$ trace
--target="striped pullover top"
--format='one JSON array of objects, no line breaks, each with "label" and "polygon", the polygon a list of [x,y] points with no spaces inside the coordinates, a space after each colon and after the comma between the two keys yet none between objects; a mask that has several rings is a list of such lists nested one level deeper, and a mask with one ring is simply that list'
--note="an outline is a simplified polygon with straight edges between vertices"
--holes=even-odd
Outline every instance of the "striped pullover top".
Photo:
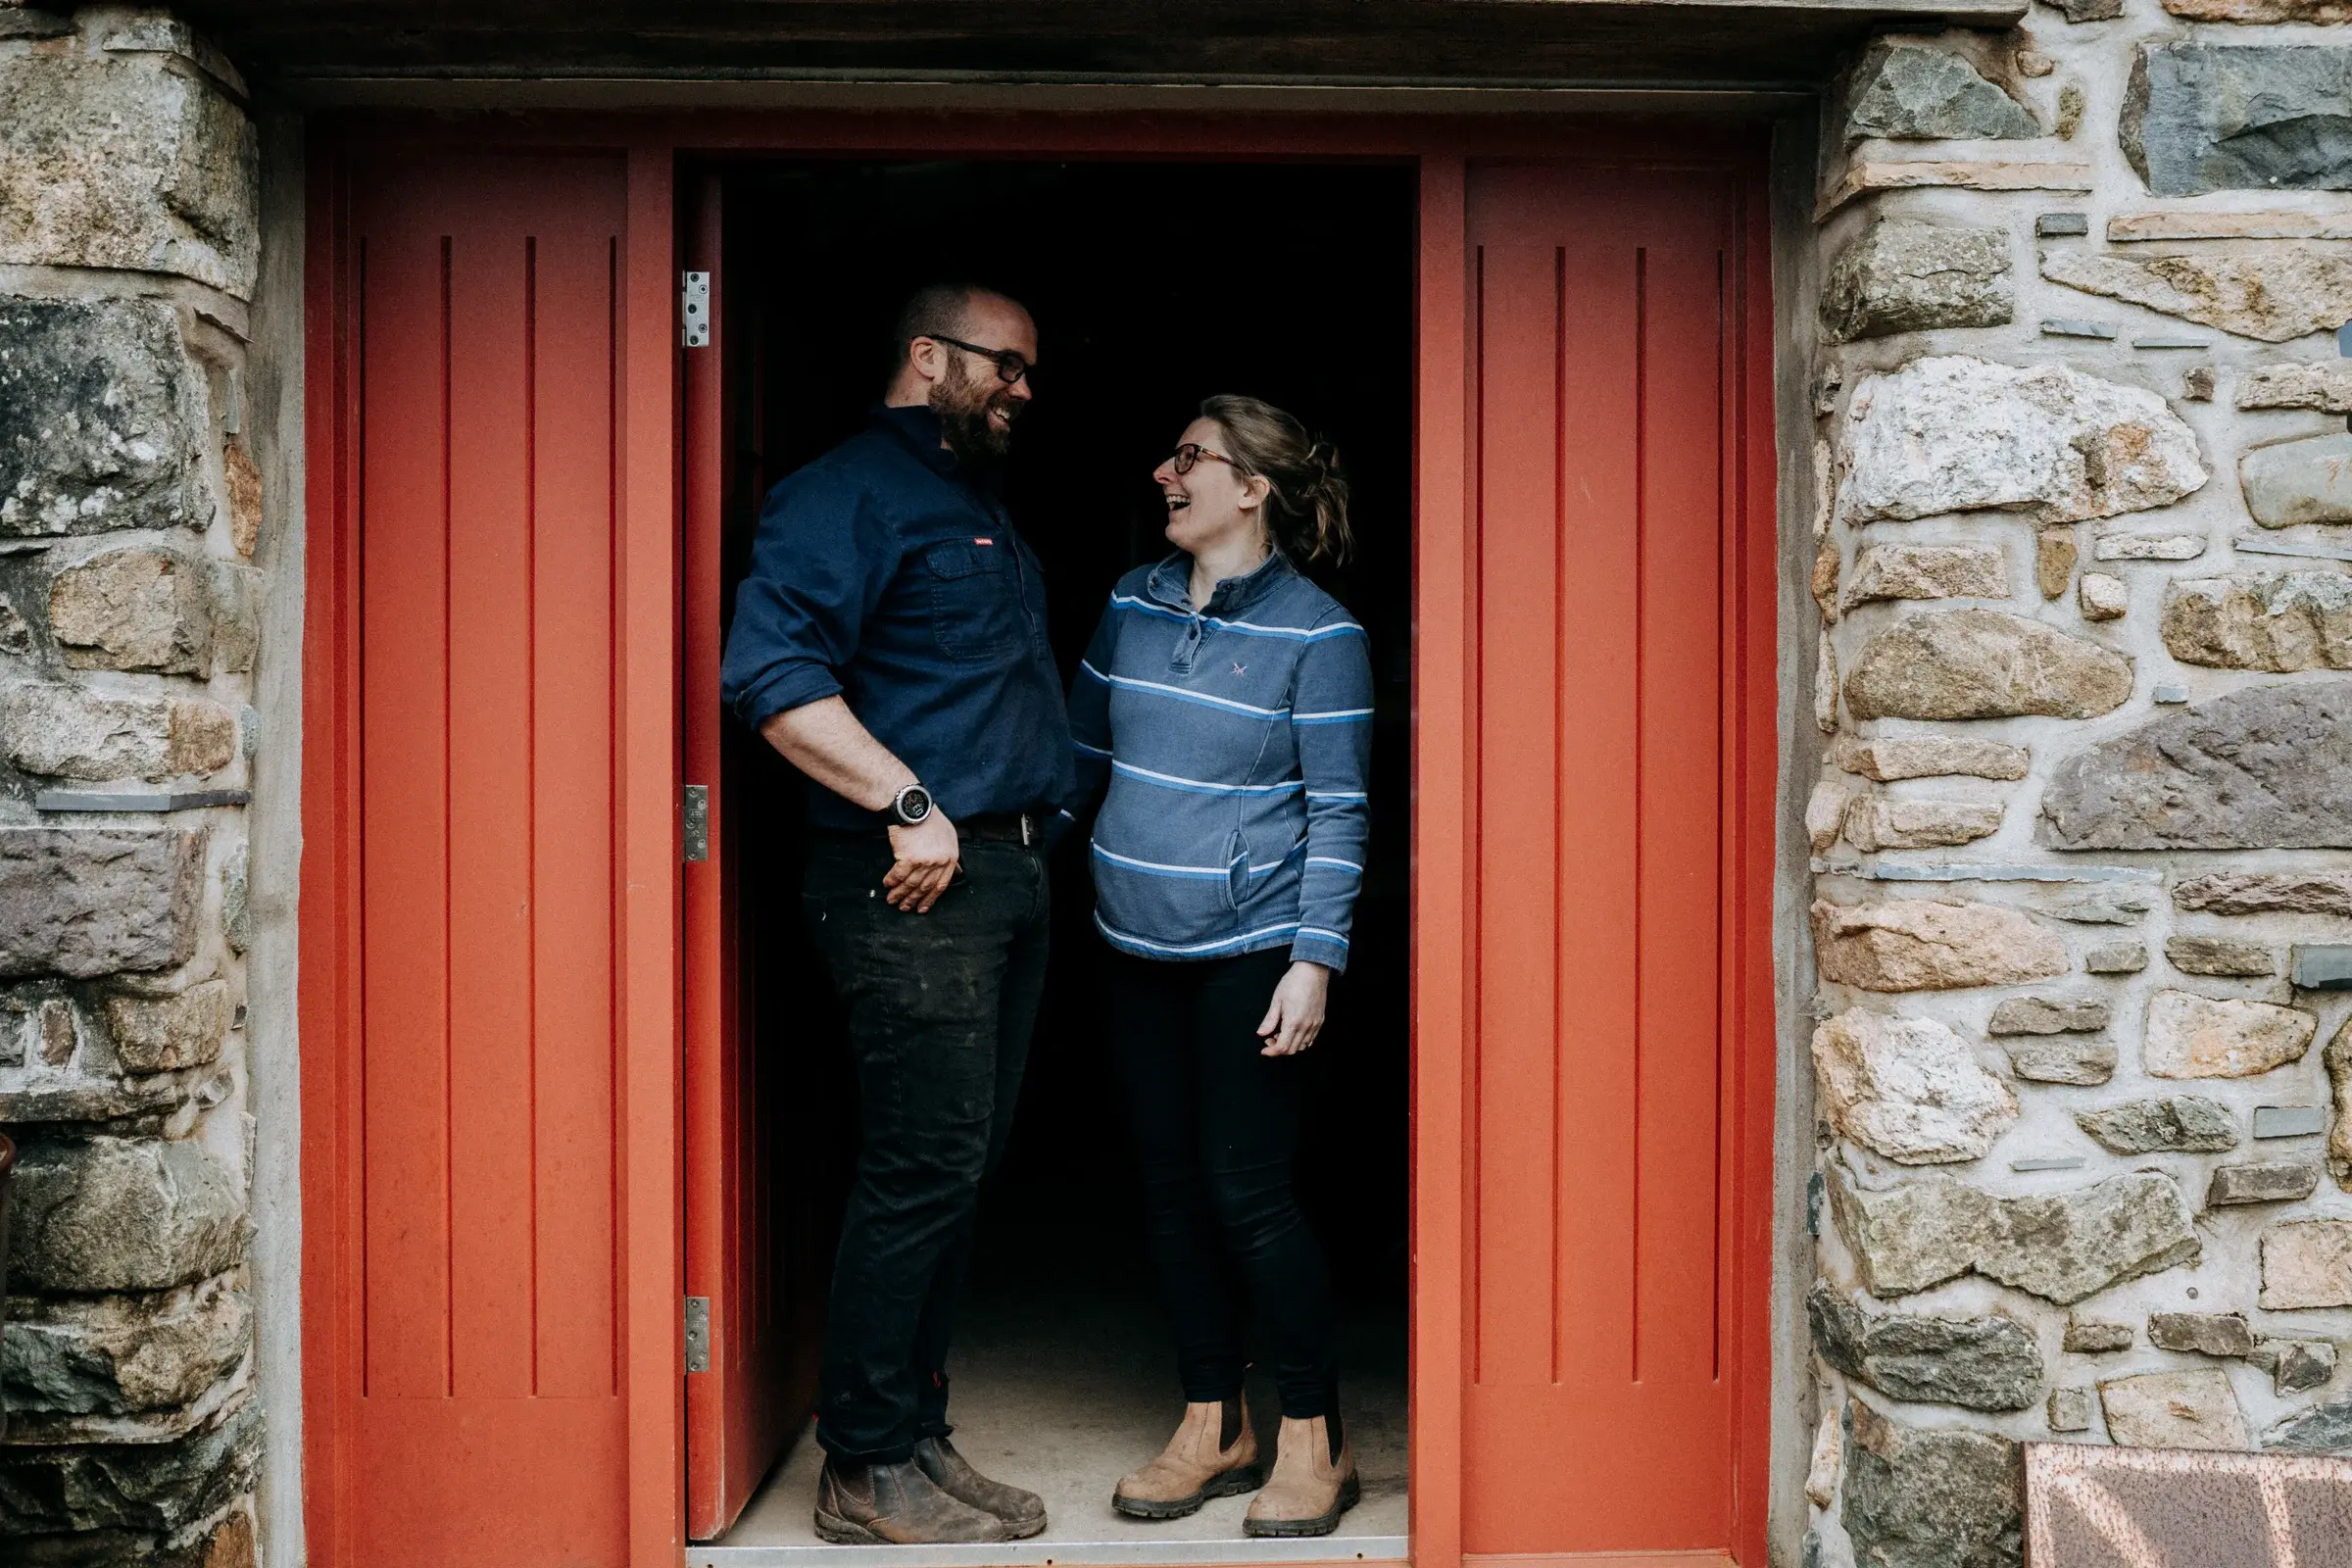
[{"label": "striped pullover top", "polygon": [[1276,553],[1247,576],[1223,580],[1200,610],[1190,601],[1191,558],[1182,552],[1120,578],[1074,680],[1069,701],[1080,803],[1107,786],[1091,841],[1099,929],[1113,946],[1142,956],[1186,961],[1287,947],[1293,956],[1344,970],[1368,840],[1372,684],[1366,633],[1346,610]]}]

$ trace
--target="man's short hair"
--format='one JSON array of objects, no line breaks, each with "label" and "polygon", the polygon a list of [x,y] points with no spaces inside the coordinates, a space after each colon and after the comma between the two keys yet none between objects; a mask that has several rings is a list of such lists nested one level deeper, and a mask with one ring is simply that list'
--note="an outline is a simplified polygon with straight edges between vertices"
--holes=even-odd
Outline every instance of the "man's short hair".
[{"label": "man's short hair", "polygon": [[998,290],[974,282],[934,283],[917,289],[905,303],[895,322],[893,372],[906,363],[910,344],[919,337],[964,337],[967,333],[966,322],[972,303],[979,297],[994,297],[1017,304]]}]

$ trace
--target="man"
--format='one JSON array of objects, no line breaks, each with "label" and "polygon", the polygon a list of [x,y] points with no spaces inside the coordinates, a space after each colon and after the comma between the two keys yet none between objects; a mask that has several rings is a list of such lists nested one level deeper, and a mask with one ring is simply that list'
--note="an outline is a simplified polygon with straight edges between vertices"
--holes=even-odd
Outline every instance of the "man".
[{"label": "man", "polygon": [[725,657],[721,689],[736,711],[812,781],[805,911],[845,1005],[861,1091],[861,1147],[830,1296],[816,1436],[827,1454],[816,1506],[816,1529],[828,1542],[910,1544],[1007,1541],[1043,1531],[1046,1509],[1037,1494],[980,1477],[949,1443],[945,1352],[971,1247],[977,1189],[1004,1149],[1046,971],[1049,911],[1041,825],[1068,790],[1071,749],[1038,567],[990,483],[1030,396],[1036,328],[1019,303],[976,286],[930,286],[912,296],[897,320],[895,371],[867,428],[776,485],[765,503]]}]

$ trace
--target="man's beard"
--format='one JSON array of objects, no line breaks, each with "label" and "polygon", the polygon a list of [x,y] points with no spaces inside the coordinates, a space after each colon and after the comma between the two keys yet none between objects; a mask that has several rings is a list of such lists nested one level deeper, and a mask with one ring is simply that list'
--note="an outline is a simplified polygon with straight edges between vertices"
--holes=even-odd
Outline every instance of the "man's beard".
[{"label": "man's beard", "polygon": [[[931,389],[930,406],[941,421],[943,439],[963,463],[984,468],[993,467],[1008,454],[1011,444],[1011,423],[1019,417],[1020,402],[994,376],[983,381],[968,374],[960,358],[951,360],[947,374]],[[991,408],[1003,409],[1006,416],[1006,425],[1001,429],[988,419]]]}]

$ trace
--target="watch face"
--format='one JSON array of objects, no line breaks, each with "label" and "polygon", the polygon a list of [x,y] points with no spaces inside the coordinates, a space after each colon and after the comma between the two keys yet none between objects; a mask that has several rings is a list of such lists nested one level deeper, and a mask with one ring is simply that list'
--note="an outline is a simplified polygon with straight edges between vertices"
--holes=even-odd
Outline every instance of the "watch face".
[{"label": "watch face", "polygon": [[903,823],[909,825],[919,822],[930,814],[933,803],[929,792],[920,786],[907,786],[900,793],[897,803],[897,813]]}]

